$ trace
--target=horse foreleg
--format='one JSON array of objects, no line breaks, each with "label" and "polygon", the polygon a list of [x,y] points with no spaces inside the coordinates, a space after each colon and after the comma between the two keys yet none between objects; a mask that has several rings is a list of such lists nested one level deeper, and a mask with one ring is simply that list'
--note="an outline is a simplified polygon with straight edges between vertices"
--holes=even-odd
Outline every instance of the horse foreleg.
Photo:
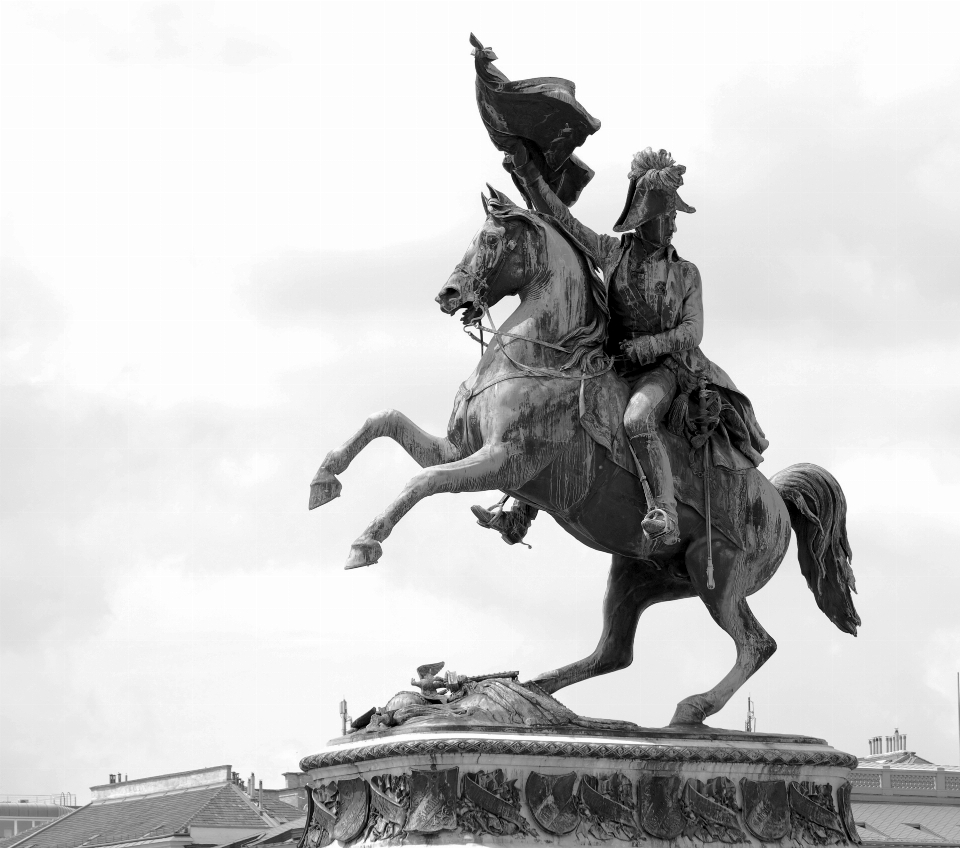
[{"label": "horse foreleg", "polygon": [[351,552],[346,565],[347,570],[376,563],[382,554],[381,542],[387,538],[400,519],[423,498],[443,492],[483,491],[493,489],[515,488],[522,484],[516,464],[510,461],[510,451],[504,442],[493,445],[486,445],[475,453],[461,460],[426,468],[411,479],[397,499],[379,516],[373,521],[351,547]]},{"label": "horse foreleg", "polygon": [[725,677],[708,692],[688,697],[680,702],[670,724],[702,724],[706,717],[719,711],[776,650],[776,643],[755,618],[746,601],[744,569],[742,561],[737,569],[737,550],[714,539],[713,552],[716,571],[716,585],[713,590],[706,587],[706,543],[701,539],[690,546],[687,553],[687,568],[695,589],[716,622],[734,641],[737,653],[735,664]]},{"label": "horse foreleg", "polygon": [[639,619],[644,610],[656,603],[688,597],[694,594],[689,583],[671,576],[664,570],[659,570],[651,563],[614,554],[603,604],[603,627],[599,642],[592,654],[578,661],[538,676],[532,681],[549,693],[581,681],[628,667],[633,661],[634,643]]},{"label": "horse foreleg", "polygon": [[460,452],[446,437],[436,437],[424,431],[403,414],[395,410],[388,410],[371,415],[357,432],[340,447],[328,453],[311,483],[309,508],[313,509],[326,503],[339,496],[342,486],[335,475],[345,471],[354,458],[374,439],[384,437],[393,438],[422,468],[452,461],[460,457]]}]

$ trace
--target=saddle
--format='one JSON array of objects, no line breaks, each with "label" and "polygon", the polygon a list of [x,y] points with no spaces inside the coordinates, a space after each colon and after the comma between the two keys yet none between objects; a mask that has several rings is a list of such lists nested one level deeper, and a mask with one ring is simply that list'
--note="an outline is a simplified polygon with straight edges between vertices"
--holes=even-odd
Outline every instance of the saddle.
[{"label": "saddle", "polygon": [[[749,497],[749,472],[756,466],[736,445],[743,438],[750,438],[735,406],[723,397],[723,390],[712,387],[713,398],[707,428],[701,428],[698,391],[680,392],[659,430],[670,459],[677,499],[705,517],[704,492],[704,445],[710,441],[710,463],[711,525],[737,546],[744,550],[743,530]],[[634,476],[639,476],[631,453],[623,419],[630,394],[628,384],[612,372],[598,378],[582,381],[580,395],[580,422],[591,438],[605,449],[615,463]]]}]

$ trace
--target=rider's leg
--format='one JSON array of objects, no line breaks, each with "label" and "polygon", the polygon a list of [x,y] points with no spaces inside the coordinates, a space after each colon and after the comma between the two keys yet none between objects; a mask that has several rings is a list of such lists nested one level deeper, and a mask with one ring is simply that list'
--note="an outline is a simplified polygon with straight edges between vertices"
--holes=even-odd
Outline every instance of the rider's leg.
[{"label": "rider's leg", "polygon": [[514,501],[512,508],[508,510],[502,509],[508,496],[504,497],[499,503],[489,508],[485,508],[478,505],[471,506],[471,510],[481,527],[497,530],[506,544],[512,545],[522,541],[538,512],[537,508],[518,500]]},{"label": "rider's leg", "polygon": [[663,365],[642,375],[634,385],[624,418],[624,424],[634,451],[647,478],[654,502],[643,520],[643,531],[652,538],[659,538],[669,544],[678,541],[678,524],[672,472],[668,455],[659,435],[658,426],[668,410],[677,390],[677,380],[673,373]]}]

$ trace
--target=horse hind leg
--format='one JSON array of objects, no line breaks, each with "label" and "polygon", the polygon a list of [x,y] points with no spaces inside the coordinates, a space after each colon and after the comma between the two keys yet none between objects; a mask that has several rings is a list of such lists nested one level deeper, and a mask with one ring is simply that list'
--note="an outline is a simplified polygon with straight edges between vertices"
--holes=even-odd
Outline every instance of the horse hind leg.
[{"label": "horse hind leg", "polygon": [[356,456],[374,439],[384,437],[393,438],[422,468],[450,462],[460,458],[460,452],[446,437],[435,437],[420,428],[406,416],[395,410],[387,410],[370,416],[353,436],[337,449],[330,451],[324,459],[310,485],[309,509],[313,509],[329,502],[339,496],[342,486],[336,475],[344,472]]},{"label": "horse hind leg", "polygon": [[639,619],[644,610],[656,603],[688,597],[693,593],[689,582],[669,575],[666,571],[658,570],[652,563],[616,555],[612,561],[603,607],[603,628],[597,647],[590,655],[578,661],[538,676],[531,682],[551,694],[562,688],[590,678],[626,668],[633,662],[634,643]]},{"label": "horse hind leg", "polygon": [[714,590],[706,587],[706,542],[701,538],[687,550],[687,567],[697,593],[703,601],[714,620],[734,641],[737,654],[734,665],[724,678],[708,692],[691,696],[679,702],[670,725],[702,724],[706,717],[719,711],[742,686],[776,651],[776,643],[755,618],[746,600],[745,570],[733,546],[715,538],[713,546],[716,583]]}]

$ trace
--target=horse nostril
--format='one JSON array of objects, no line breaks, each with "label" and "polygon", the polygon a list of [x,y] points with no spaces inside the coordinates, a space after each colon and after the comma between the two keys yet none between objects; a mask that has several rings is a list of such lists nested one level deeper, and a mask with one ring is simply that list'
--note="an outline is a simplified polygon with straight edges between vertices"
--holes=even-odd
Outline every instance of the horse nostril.
[{"label": "horse nostril", "polygon": [[449,286],[443,289],[435,299],[438,304],[443,305],[448,300],[459,295],[459,291],[455,287]]}]

